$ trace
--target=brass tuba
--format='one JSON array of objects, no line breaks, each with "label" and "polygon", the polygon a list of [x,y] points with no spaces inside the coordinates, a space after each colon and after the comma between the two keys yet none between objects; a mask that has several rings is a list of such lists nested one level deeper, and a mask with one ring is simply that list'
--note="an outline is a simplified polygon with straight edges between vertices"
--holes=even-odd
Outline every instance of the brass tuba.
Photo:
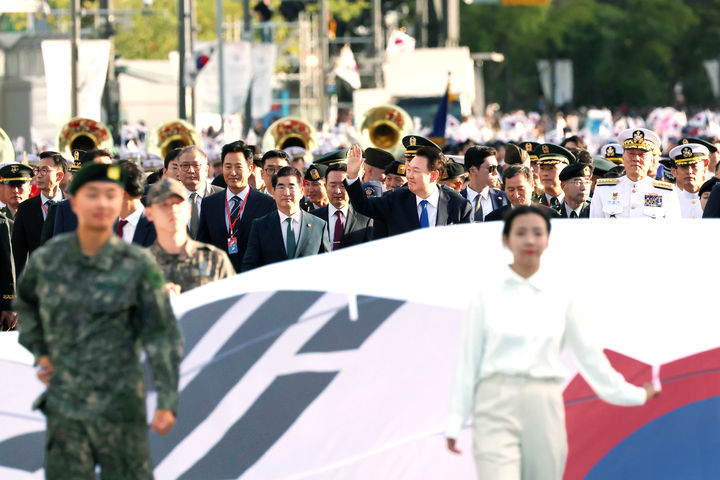
[{"label": "brass tuba", "polygon": [[275,121],[268,128],[263,136],[262,143],[262,148],[264,152],[274,149],[284,149],[293,146],[301,147],[309,153],[316,149],[316,132],[312,126],[306,122],[300,119],[291,117],[286,117]]},{"label": "brass tuba", "polygon": [[378,148],[389,152],[396,157],[401,156],[404,150],[401,141],[403,137],[412,133],[413,127],[412,119],[406,111],[400,107],[395,105],[382,105],[371,108],[365,112],[363,121],[360,128],[360,132],[362,136],[361,141],[363,148],[372,147]]},{"label": "brass tuba", "polygon": [[58,151],[67,158],[71,158],[73,150],[79,150],[88,151],[98,149],[106,149],[111,150],[113,146],[113,138],[108,128],[101,122],[86,118],[77,117],[71,120],[63,126],[58,135]]},{"label": "brass tuba", "polygon": [[16,160],[13,144],[9,137],[4,130],[0,128],[0,163],[6,163],[15,162]]},{"label": "brass tuba", "polygon": [[192,125],[182,120],[178,119],[161,124],[151,132],[148,141],[148,152],[160,156],[164,159],[168,152],[177,148],[181,148],[192,145],[199,145],[201,144],[199,135]]}]

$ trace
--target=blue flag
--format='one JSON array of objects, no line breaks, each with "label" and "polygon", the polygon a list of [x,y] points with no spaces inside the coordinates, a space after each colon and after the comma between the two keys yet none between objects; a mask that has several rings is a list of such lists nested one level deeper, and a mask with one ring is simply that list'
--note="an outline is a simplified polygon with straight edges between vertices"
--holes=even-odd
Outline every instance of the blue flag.
[{"label": "blue flag", "polygon": [[431,138],[445,139],[445,135],[449,100],[450,83],[449,85],[449,81],[445,92],[439,103],[438,108],[433,121],[433,128],[429,136]]}]

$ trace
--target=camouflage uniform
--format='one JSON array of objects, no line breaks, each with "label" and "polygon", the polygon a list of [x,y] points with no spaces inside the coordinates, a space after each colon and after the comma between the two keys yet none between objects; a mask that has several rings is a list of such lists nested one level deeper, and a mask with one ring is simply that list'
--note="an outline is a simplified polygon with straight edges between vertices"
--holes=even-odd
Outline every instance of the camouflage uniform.
[{"label": "camouflage uniform", "polygon": [[212,245],[188,239],[184,252],[178,255],[166,253],[157,241],[150,247],[150,251],[154,256],[167,281],[180,285],[182,292],[231,276],[236,273],[226,253]]},{"label": "camouflage uniform", "polygon": [[54,368],[50,384],[35,406],[46,414],[48,422],[45,462],[47,478],[94,479],[94,465],[100,464],[104,478],[153,478],[147,438],[144,374],[139,361],[140,347],[144,348],[157,392],[157,408],[177,412],[179,365],[183,352],[183,339],[163,287],[164,279],[151,254],[112,235],[95,256],[87,257],[82,252],[75,232],[57,236],[33,253],[18,281],[15,307],[19,316],[20,342],[32,352],[36,359],[48,354]]}]

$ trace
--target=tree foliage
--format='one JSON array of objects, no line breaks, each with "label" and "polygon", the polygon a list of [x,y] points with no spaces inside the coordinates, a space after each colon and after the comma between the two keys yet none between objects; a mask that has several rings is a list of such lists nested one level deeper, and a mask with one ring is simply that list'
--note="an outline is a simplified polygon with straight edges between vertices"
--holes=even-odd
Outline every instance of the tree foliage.
[{"label": "tree foliage", "polygon": [[501,102],[504,109],[532,106],[541,93],[537,70],[538,59],[567,58],[573,61],[575,105],[612,105],[647,106],[673,103],[673,85],[681,82],[688,103],[708,105],[714,101],[702,61],[718,57],[717,46],[720,39],[720,2],[679,2],[675,0],[616,0],[612,2],[596,0],[556,0],[545,6],[523,7],[488,6],[477,4],[461,6],[461,43],[469,46],[472,51],[498,51],[505,54],[506,61],[501,64],[486,64],[487,99]]}]

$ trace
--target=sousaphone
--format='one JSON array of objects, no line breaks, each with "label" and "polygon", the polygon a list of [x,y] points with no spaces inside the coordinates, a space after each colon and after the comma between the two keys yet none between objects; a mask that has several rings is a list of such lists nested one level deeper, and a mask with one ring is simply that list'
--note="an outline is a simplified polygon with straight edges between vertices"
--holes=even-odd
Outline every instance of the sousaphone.
[{"label": "sousaphone", "polygon": [[262,144],[262,148],[265,153],[269,150],[278,149],[282,150],[291,146],[301,147],[309,153],[316,149],[316,133],[313,127],[306,122],[300,119],[292,117],[286,117],[273,122],[267,129],[263,137]]},{"label": "sousaphone", "polygon": [[0,163],[6,163],[15,162],[15,156],[14,147],[9,137],[4,130],[0,128]]},{"label": "sousaphone", "polygon": [[77,117],[71,120],[62,127],[58,135],[58,151],[68,159],[72,156],[71,151],[76,150],[90,151],[97,149],[105,149],[112,150],[113,146],[113,139],[109,129],[102,122],[86,118]]},{"label": "sousaphone", "polygon": [[178,119],[161,124],[151,132],[148,141],[148,152],[160,156],[164,159],[168,152],[177,148],[183,148],[192,145],[201,145],[199,134],[192,125],[185,121]]},{"label": "sousaphone", "polygon": [[372,147],[378,148],[389,152],[396,157],[400,156],[405,151],[401,141],[403,137],[412,133],[413,125],[412,119],[406,111],[397,105],[381,105],[371,108],[365,112],[363,121],[360,128],[361,138],[361,144],[363,148]]}]

